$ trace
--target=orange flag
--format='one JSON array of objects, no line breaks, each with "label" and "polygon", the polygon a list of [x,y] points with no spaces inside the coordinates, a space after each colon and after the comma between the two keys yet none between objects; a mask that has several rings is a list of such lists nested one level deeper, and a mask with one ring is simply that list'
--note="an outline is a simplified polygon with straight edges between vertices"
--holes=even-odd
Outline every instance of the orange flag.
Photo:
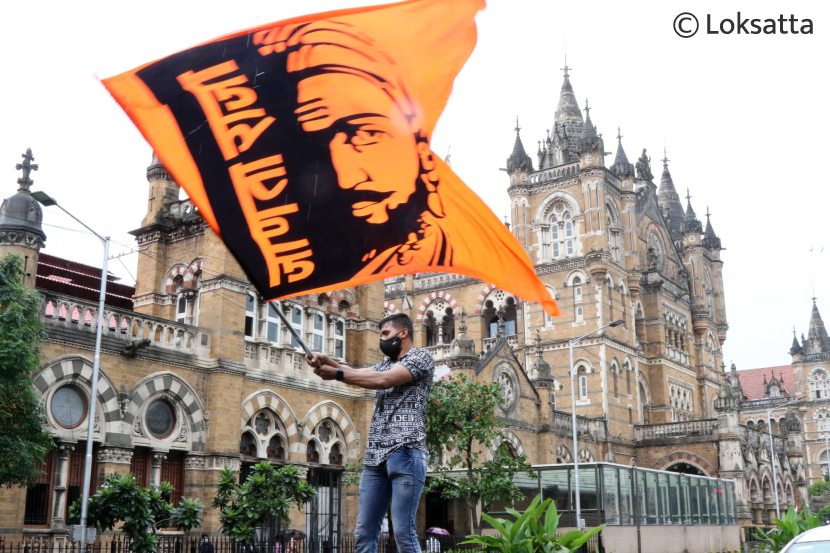
[{"label": "orange flag", "polygon": [[525,300],[542,303],[547,314],[558,315],[560,311],[517,241],[486,205],[430,149],[430,136],[452,90],[453,81],[476,46],[475,14],[484,7],[484,0],[411,0],[406,2],[305,16],[240,31],[211,40],[103,81],[105,86],[151,144],[161,161],[198,207],[203,217],[222,238],[266,300],[343,288],[403,274],[422,272],[447,272],[463,274],[489,282]]}]

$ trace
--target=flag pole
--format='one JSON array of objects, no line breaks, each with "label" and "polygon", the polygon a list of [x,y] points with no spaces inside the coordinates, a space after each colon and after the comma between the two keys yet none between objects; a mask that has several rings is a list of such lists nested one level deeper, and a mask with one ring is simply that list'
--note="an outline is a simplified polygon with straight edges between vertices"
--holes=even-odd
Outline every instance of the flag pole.
[{"label": "flag pole", "polygon": [[307,357],[309,358],[313,357],[313,353],[303,340],[299,334],[296,330],[290,323],[283,312],[280,305],[276,310],[277,313],[284,325],[299,344],[305,352]]}]

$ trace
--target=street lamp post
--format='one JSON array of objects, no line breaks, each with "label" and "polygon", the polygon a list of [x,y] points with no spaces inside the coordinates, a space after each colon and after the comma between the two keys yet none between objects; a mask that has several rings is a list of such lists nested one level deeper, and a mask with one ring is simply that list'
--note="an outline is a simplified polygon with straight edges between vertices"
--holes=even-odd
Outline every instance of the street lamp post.
[{"label": "street lamp post", "polygon": [[770,419],[771,415],[771,409],[767,409],[768,428],[770,440],[770,449],[773,473],[773,483],[772,483],[776,505],[776,510],[777,518],[781,519],[780,512],[779,499],[777,491],[777,481],[775,459],[775,454],[773,436],[771,429],[771,423]]},{"label": "street lamp post", "polygon": [[575,397],[574,374],[574,358],[573,354],[574,346],[583,339],[608,327],[615,327],[624,323],[624,320],[620,319],[603,326],[591,332],[577,338],[569,341],[570,371],[570,376],[572,407],[572,428],[573,450],[574,478],[575,508],[577,524],[577,528],[580,530],[584,529],[585,525],[581,515],[581,507],[579,485],[578,453],[577,432],[577,421]]},{"label": "street lamp post", "polygon": [[96,236],[101,241],[104,248],[104,252],[97,319],[96,336],[91,384],[90,398],[87,416],[88,425],[84,469],[80,523],[76,529],[80,529],[80,540],[83,544],[87,543],[87,526],[89,494],[91,479],[94,422],[97,394],[97,386],[99,374],[100,356],[105,302],[110,241],[110,237],[103,237],[64,208],[53,198],[42,192],[32,192],[31,196],[44,206],[56,206]]}]

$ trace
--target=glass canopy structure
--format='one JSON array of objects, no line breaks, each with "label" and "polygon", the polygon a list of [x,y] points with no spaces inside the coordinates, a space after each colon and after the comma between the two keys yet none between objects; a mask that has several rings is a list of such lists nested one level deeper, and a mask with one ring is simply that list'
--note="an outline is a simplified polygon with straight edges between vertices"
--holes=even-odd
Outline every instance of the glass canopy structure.
[{"label": "glass canopy structure", "polygon": [[[609,463],[579,463],[579,484],[582,516],[589,528],[604,524],[611,526],[662,525],[737,525],[734,481],[639,468]],[[552,499],[560,515],[560,527],[576,527],[574,507],[574,472],[571,464],[533,466],[538,477],[517,476],[513,481],[526,498],[513,506],[521,512],[529,505],[533,498],[541,493],[543,500]],[[488,514],[497,518],[505,518],[507,505],[499,501],[493,504]]]}]

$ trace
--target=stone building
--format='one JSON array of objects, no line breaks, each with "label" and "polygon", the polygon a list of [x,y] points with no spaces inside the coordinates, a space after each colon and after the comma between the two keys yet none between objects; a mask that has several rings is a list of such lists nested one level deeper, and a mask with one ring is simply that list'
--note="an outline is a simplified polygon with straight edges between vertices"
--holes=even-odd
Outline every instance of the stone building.
[{"label": "stone building", "polygon": [[[387,313],[406,311],[416,324],[415,343],[432,351],[441,376],[453,371],[502,385],[504,402],[496,415],[504,425],[502,442],[512,456],[525,454],[534,465],[601,461],[735,480],[739,520],[746,523],[771,506],[765,495],[752,495],[753,473],[766,475],[768,437],[739,421],[740,392],[724,375],[722,349],[728,328],[722,276],[721,243],[707,214],[704,226],[690,203],[683,208],[664,154],[658,188],[646,150],[633,165],[627,158],[619,132],[613,163],[586,104],[584,119],[566,69],[552,128],[539,143],[535,161],[526,153],[517,124],[515,144],[506,164],[509,226],[564,312],[551,319],[541,309],[487,283],[457,275],[435,273],[411,275],[340,291],[264,304],[232,256],[155,157],[146,172],[149,185],[147,213],[133,234],[141,251],[135,288],[109,278],[95,428],[95,487],[109,474],[131,472],[147,485],[170,480],[177,496],[196,497],[209,506],[218,470],[228,465],[243,474],[256,459],[297,463],[320,493],[315,503],[292,515],[292,525],[306,528],[311,539],[325,542],[354,529],[356,490],[340,486],[342,467],[361,456],[375,394],[314,377],[274,310],[280,308],[312,347],[357,367],[380,361],[377,323]],[[80,495],[80,483],[100,275],[98,269],[43,254],[42,210],[29,193],[29,177],[0,209],[0,254],[20,253],[34,273],[29,282],[43,294],[43,315],[49,335],[34,384],[43,399],[58,447],[47,457],[41,482],[28,489],[0,490],[0,532],[64,534],[66,505]],[[790,460],[777,472],[782,493],[801,498],[793,471],[802,450],[797,418],[788,417],[786,434],[774,436],[775,452]],[[419,524],[465,532],[470,528],[465,509],[428,494],[419,512]],[[575,348],[573,393],[570,384],[569,340],[594,332]],[[208,532],[218,532],[217,513],[207,508],[203,525]],[[571,409],[578,413],[578,447],[571,442]],[[618,319],[621,325],[595,332]]]},{"label": "stone building", "polygon": [[[291,516],[294,526],[308,529],[313,540],[334,540],[338,531],[354,528],[354,492],[340,486],[343,465],[359,460],[375,394],[334,382],[323,382],[313,375],[275,310],[280,308],[313,348],[357,367],[380,361],[378,323],[383,314],[383,283],[267,304],[257,295],[233,257],[188,200],[179,200],[178,186],[154,156],[146,174],[149,184],[147,215],[133,233],[140,249],[136,287],[122,284],[112,274],[108,278],[94,433],[93,492],[108,474],[132,472],[145,486],[168,480],[176,487],[172,499],[196,497],[209,507],[219,469],[229,466],[243,475],[257,460],[297,463],[319,494],[313,504]],[[101,270],[39,252],[45,239],[41,207],[30,194],[31,181],[26,173],[18,191],[0,206],[0,256],[15,252],[25,258],[29,283],[43,295],[43,316],[50,340],[43,344],[42,366],[33,383],[42,398],[57,446],[46,458],[40,482],[27,489],[13,488],[0,490],[0,533],[65,535],[67,506],[81,495],[87,420]],[[218,513],[207,507],[203,526],[209,532],[218,532]]]},{"label": "stone building", "polygon": [[[705,223],[697,217],[688,192],[684,209],[664,153],[658,187],[651,171],[651,159],[645,149],[634,165],[628,160],[619,131],[613,159],[586,105],[583,117],[566,67],[553,124],[538,145],[535,160],[526,152],[517,123],[514,147],[506,162],[506,205],[511,213],[508,224],[562,310],[562,317],[549,318],[538,304],[527,303],[487,283],[456,275],[431,273],[394,278],[386,281],[385,310],[407,312],[416,322],[416,344],[428,348],[445,371],[471,366],[478,378],[497,380],[505,388],[505,406],[500,415],[511,451],[527,454],[533,464],[597,460],[736,480],[739,516],[744,524],[774,509],[773,500],[748,485],[769,472],[768,438],[739,420],[740,397],[725,376],[722,348],[728,328],[722,274],[721,243],[707,210]],[[791,461],[777,471],[782,503],[804,500],[792,468],[801,458],[800,439],[783,432],[774,437],[776,451]],[[575,452],[571,441],[571,391],[568,342],[618,319],[622,324],[582,339],[574,354],[576,411],[579,416],[579,445]],[[434,513],[427,525],[447,523]],[[460,340],[465,344],[463,361],[459,355]],[[459,336],[462,317],[466,332]]]}]

